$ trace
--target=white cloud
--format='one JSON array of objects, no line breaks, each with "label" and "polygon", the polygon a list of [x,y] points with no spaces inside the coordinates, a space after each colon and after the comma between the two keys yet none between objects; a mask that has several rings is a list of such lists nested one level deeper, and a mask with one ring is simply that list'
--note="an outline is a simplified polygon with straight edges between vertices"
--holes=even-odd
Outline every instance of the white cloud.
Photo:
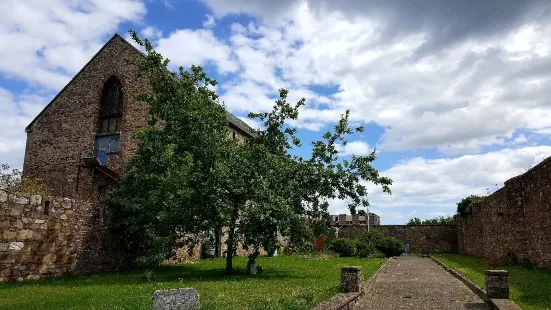
[{"label": "white cloud", "polygon": [[26,136],[24,129],[30,122],[41,110],[47,102],[46,98],[36,95],[29,94],[15,95],[8,90],[0,87],[0,113],[1,117],[0,126],[0,163],[7,163],[13,168],[22,168]]},{"label": "white cloud", "polygon": [[528,141],[527,137],[523,134],[520,135],[513,140],[513,143],[516,144],[522,144]]},{"label": "white cloud", "polygon": [[141,32],[142,36],[143,36],[151,41],[155,40],[162,37],[163,34],[162,31],[152,26],[147,26],[147,27],[141,30]]},{"label": "white cloud", "polygon": [[[405,215],[415,211],[416,216],[423,218],[431,217],[429,212],[443,212],[447,214],[454,214],[456,207],[456,203],[463,197],[473,194],[485,195],[487,188],[494,189],[496,183],[499,187],[503,187],[503,182],[514,176],[521,174],[551,155],[551,146],[538,146],[516,149],[503,149],[498,151],[474,155],[466,155],[455,158],[431,159],[415,158],[398,162],[391,168],[379,173],[393,179],[392,195],[385,194],[378,188],[369,183],[370,193],[369,197],[372,208],[386,212],[399,212]],[[383,218],[383,222],[390,223]]]},{"label": "white cloud", "polygon": [[7,77],[21,80],[53,90],[60,90],[69,80],[91,57],[99,48],[107,36],[113,35],[119,24],[125,21],[139,21],[145,13],[145,6],[141,0],[123,0],[105,1],[101,0],[69,1],[60,0],[36,1],[7,0],[0,2],[0,10],[3,14],[0,23],[0,41],[11,43],[0,46],[0,72]]},{"label": "white cloud", "polygon": [[[510,178],[523,173],[551,155],[551,146],[538,146],[518,149],[505,149],[484,154],[466,155],[455,158],[431,159],[415,158],[398,162],[392,168],[379,172],[384,176],[393,178],[392,195],[384,194],[381,189],[372,184],[367,184],[369,191],[370,210],[380,215],[382,224],[405,224],[411,217],[418,217],[424,219],[446,214],[450,215],[455,213],[457,202],[462,198],[472,194],[485,195],[488,188],[493,192],[496,184],[501,188],[504,182]],[[346,202],[337,199],[331,201],[329,211],[336,214],[349,212]]]},{"label": "white cloud", "polygon": [[370,154],[372,150],[370,150],[368,143],[367,143],[363,141],[351,141],[353,142],[349,142],[345,145],[344,146],[339,144],[338,147],[339,150],[339,154],[343,156],[352,155],[356,155],[361,156],[365,155]]},{"label": "white cloud", "polygon": [[252,128],[255,129],[262,129],[264,126],[258,120],[249,118],[247,117],[237,117],[240,119]]},{"label": "white cloud", "polygon": [[215,64],[221,73],[226,73],[233,72],[238,69],[237,63],[231,59],[231,51],[229,47],[218,40],[210,30],[194,30],[184,29],[171,32],[168,37],[159,39],[156,48],[163,56],[168,57],[173,63],[187,67],[194,65],[203,65],[209,63]]},{"label": "white cloud", "polygon": [[206,20],[203,21],[203,27],[206,28],[210,28],[214,27],[216,23],[214,17],[211,15],[206,14]]},{"label": "white cloud", "polygon": [[[246,25],[233,24],[230,42],[232,51],[240,65],[239,78],[221,87],[225,92],[222,96],[233,110],[268,110],[280,87],[288,88],[292,93],[307,91],[319,86],[339,87],[336,93],[322,95],[311,90],[305,109],[301,109],[300,127],[317,130],[338,119],[338,115],[346,109],[352,109],[351,121],[373,122],[387,129],[378,147],[387,151],[398,151],[425,148],[435,148],[444,154],[478,154],[486,146],[503,146],[519,128],[540,132],[551,127],[551,108],[546,99],[551,83],[547,76],[551,61],[546,43],[536,38],[550,37],[551,25],[546,19],[535,19],[524,25],[513,10],[506,11],[515,22],[499,29],[484,29],[489,33],[471,33],[472,38],[453,39],[446,47],[441,36],[436,43],[433,34],[439,31],[435,25],[432,29],[414,28],[382,36],[383,31],[393,22],[371,13],[367,4],[356,2],[338,9],[329,2],[291,1],[274,3],[265,1],[250,3],[231,1],[204,0],[217,17],[235,13],[251,13],[265,18]],[[432,14],[435,9],[431,7],[425,18],[440,23],[446,22],[444,18]],[[393,7],[397,14],[407,15],[402,8]],[[457,8],[466,16],[470,16],[465,8]],[[269,15],[279,16],[269,21],[264,20]],[[357,14],[350,9],[357,5]],[[500,35],[489,35],[492,31]]]}]

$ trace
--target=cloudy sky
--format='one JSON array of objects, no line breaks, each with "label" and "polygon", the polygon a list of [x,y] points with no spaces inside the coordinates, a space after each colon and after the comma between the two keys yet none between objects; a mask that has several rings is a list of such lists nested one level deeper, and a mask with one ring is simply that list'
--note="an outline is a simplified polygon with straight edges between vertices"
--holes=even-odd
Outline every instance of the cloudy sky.
[{"label": "cloudy sky", "polygon": [[[427,218],[454,213],[457,201],[468,194],[483,194],[503,185],[504,181],[525,171],[551,154],[551,101],[547,99],[551,91],[551,1],[405,0],[388,1],[354,0],[330,1],[256,0],[2,0],[0,4],[3,17],[0,21],[0,123],[0,162],[22,167],[25,142],[24,128],[106,41],[116,32],[124,36],[131,27],[151,39],[158,50],[178,65],[201,64],[219,83],[218,91],[231,111],[242,118],[250,111],[270,110],[279,88],[287,88],[293,101],[305,97],[307,102],[297,123],[303,141],[315,139],[333,125],[343,111],[351,109],[353,124],[363,124],[367,131],[351,138],[350,143],[342,149],[342,159],[354,154],[365,154],[377,147],[378,158],[374,164],[382,173],[394,179],[393,194],[388,196],[373,188],[370,194],[371,210],[379,214],[383,224],[402,224],[412,217]],[[334,201],[330,209],[334,213],[346,212],[345,201]]]}]

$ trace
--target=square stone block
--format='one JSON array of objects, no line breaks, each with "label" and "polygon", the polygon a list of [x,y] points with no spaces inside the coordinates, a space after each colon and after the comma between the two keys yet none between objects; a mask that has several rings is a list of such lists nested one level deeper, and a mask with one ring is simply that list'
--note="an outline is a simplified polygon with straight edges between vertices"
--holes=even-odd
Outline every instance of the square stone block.
[{"label": "square stone block", "polygon": [[488,297],[494,299],[508,299],[509,297],[508,271],[504,270],[486,270],[485,272],[486,288],[486,292]]},{"label": "square stone block", "polygon": [[152,306],[152,310],[194,310],[200,308],[199,300],[199,296],[196,290],[192,288],[180,288],[182,289],[160,290],[156,290],[153,295]]}]

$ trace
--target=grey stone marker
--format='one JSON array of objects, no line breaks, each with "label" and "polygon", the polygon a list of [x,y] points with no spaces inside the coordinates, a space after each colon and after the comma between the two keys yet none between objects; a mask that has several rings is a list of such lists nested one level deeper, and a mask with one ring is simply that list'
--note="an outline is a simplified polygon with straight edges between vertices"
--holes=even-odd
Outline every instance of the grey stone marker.
[{"label": "grey stone marker", "polygon": [[504,270],[485,270],[486,290],[487,296],[492,299],[508,299],[509,297],[508,271]]},{"label": "grey stone marker", "polygon": [[156,290],[153,295],[152,306],[152,310],[193,310],[200,309],[199,296],[196,290],[192,288],[182,288],[180,289],[160,290]]},{"label": "grey stone marker", "polygon": [[360,292],[361,288],[362,280],[362,268],[358,266],[348,266],[341,268],[341,292],[345,293],[354,292]]}]

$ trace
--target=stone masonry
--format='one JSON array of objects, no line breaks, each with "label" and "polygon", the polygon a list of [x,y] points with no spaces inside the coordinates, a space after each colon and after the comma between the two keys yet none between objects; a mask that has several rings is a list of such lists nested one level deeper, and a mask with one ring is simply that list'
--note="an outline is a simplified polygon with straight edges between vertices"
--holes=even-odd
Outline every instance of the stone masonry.
[{"label": "stone masonry", "polygon": [[[51,188],[55,196],[75,198],[81,200],[98,201],[100,188],[114,181],[97,172],[93,173],[87,168],[79,168],[83,157],[94,157],[95,138],[98,131],[101,98],[104,85],[110,77],[115,76],[121,83],[123,92],[122,119],[120,130],[121,153],[108,155],[106,166],[111,170],[119,174],[123,172],[122,164],[134,155],[139,143],[134,137],[135,130],[147,126],[149,117],[147,105],[137,100],[136,95],[148,89],[148,82],[139,73],[137,63],[143,58],[143,54],[120,36],[115,34],[49,104],[26,128],[27,139],[23,171],[24,176],[40,179]],[[239,119],[228,113],[228,137],[242,140],[250,136],[252,129]]]},{"label": "stone masonry", "polygon": [[123,113],[121,128],[121,153],[108,156],[107,167],[117,172],[121,172],[121,163],[131,157],[137,149],[137,142],[133,137],[134,129],[147,126],[148,114],[147,106],[136,99],[133,95],[147,89],[147,82],[138,76],[138,67],[128,63],[135,62],[141,57],[141,53],[119,36],[114,36],[33,121],[26,129],[27,139],[23,172],[25,177],[39,178],[53,190],[54,195],[89,200],[97,200],[99,187],[108,181],[98,178],[99,174],[92,176],[89,170],[78,168],[82,157],[94,157],[94,143],[98,126],[101,97],[105,82],[112,76],[116,76],[121,82],[124,94]]},{"label": "stone masonry", "polygon": [[482,201],[472,206],[472,214],[465,217],[459,217],[458,228],[459,249],[461,253],[484,257],[496,258],[507,253],[514,253],[519,259],[528,260],[542,267],[551,268],[551,156],[528,171],[505,182],[505,186]]},{"label": "stone masonry", "polygon": [[123,264],[124,259],[110,239],[102,222],[102,210],[93,204],[66,198],[58,198],[35,195],[26,195],[12,194],[0,189],[0,281],[32,279],[70,274],[78,274],[116,269]]},{"label": "stone masonry", "polygon": [[[123,164],[135,154],[139,143],[134,137],[134,131],[148,125],[149,113],[147,105],[138,101],[135,96],[149,88],[147,80],[139,74],[137,63],[144,58],[143,54],[120,36],[115,34],[74,77],[33,121],[26,127],[27,139],[23,171],[24,177],[30,177],[41,180],[57,197],[66,197],[82,201],[88,201],[96,205],[105,186],[115,182],[118,176],[123,173]],[[120,153],[107,155],[106,166],[98,167],[86,166],[84,158],[93,158],[95,154],[95,141],[98,132],[101,100],[105,83],[113,76],[119,80],[122,87],[122,115],[120,129]],[[253,130],[238,118],[228,112],[228,137],[242,141],[251,136]],[[99,208],[85,207],[91,212],[96,212]]]}]

